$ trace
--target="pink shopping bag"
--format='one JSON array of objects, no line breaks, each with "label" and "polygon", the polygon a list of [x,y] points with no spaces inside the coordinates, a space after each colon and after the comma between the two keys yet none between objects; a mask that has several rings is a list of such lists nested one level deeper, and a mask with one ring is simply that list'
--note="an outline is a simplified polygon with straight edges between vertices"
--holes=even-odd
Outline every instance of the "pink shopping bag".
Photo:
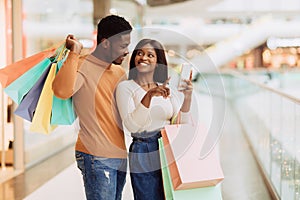
[{"label": "pink shopping bag", "polygon": [[185,124],[176,124],[174,125],[167,125],[162,131],[162,137],[164,145],[164,150],[165,152],[174,190],[179,190],[197,188],[203,187],[214,186],[221,182],[224,178],[223,172],[220,163],[217,150],[215,147],[205,158],[200,158],[200,152],[204,141],[208,131],[205,128],[205,127],[199,124],[195,125]]}]

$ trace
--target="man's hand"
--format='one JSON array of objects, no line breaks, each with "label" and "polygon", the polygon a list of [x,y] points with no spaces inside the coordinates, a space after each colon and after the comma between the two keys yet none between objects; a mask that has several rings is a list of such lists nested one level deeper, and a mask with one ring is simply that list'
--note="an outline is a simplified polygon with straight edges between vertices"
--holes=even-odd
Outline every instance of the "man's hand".
[{"label": "man's hand", "polygon": [[80,54],[81,50],[83,47],[83,45],[76,39],[74,35],[70,34],[69,34],[66,39],[66,48],[73,52]]}]

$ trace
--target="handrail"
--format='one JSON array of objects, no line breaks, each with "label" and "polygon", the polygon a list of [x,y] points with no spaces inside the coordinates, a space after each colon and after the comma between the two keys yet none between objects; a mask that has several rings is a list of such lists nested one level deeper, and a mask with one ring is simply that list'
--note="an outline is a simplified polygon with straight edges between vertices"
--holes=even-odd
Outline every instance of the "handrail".
[{"label": "handrail", "polygon": [[295,97],[280,90],[267,85],[238,71],[230,69],[222,71],[223,76],[227,76],[231,78],[230,89],[237,91],[244,90],[248,93],[247,87],[253,92],[245,94],[243,93],[237,98],[233,98],[233,103],[234,107],[252,151],[260,167],[269,190],[273,199],[299,199],[299,178],[296,174],[300,165],[300,160],[297,154],[300,150],[299,145],[299,134],[298,127],[299,121],[300,101],[299,97]]},{"label": "handrail", "polygon": [[234,76],[238,78],[246,80],[266,90],[270,91],[288,99],[300,105],[300,99],[291,95],[290,95],[286,93],[273,88],[266,85],[258,82],[249,78],[246,76],[234,70],[231,70],[230,69],[222,71],[222,74],[226,74]]}]

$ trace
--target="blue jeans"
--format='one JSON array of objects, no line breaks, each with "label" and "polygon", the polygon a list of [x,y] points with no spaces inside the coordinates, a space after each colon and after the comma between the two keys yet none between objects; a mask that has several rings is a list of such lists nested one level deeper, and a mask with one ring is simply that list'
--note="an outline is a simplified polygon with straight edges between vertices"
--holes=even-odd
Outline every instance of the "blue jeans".
[{"label": "blue jeans", "polygon": [[[160,132],[147,132],[135,134],[132,134],[133,138],[133,141],[130,146],[129,151],[129,156],[130,176],[135,200],[164,200],[164,193],[162,175],[160,162],[158,140],[160,136]],[[145,137],[146,135],[151,136],[149,137]]]},{"label": "blue jeans", "polygon": [[125,184],[126,178],[127,163],[127,159],[107,158],[99,157],[77,151],[75,153],[78,168],[80,169],[83,177],[85,192],[87,200],[122,200],[122,192]]}]

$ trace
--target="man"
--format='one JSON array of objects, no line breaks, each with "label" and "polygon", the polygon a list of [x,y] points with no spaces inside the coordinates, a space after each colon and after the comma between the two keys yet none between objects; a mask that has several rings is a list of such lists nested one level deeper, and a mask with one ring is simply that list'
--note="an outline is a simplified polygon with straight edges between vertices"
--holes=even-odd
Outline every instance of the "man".
[{"label": "man", "polygon": [[52,87],[55,95],[60,98],[64,99],[72,97],[76,113],[79,119],[80,129],[75,148],[77,165],[82,172],[84,183],[86,196],[88,200],[115,199],[121,199],[122,192],[125,182],[127,159],[126,148],[122,128],[119,122],[119,115],[116,108],[114,95],[117,84],[126,78],[125,72],[120,65],[128,53],[128,46],[130,42],[130,35],[132,28],[128,22],[123,18],[115,15],[111,15],[102,19],[98,24],[97,43],[97,47],[90,55],[80,56],[82,45],[73,35],[68,35],[66,39],[66,46],[70,51],[66,61],[55,77]]}]

